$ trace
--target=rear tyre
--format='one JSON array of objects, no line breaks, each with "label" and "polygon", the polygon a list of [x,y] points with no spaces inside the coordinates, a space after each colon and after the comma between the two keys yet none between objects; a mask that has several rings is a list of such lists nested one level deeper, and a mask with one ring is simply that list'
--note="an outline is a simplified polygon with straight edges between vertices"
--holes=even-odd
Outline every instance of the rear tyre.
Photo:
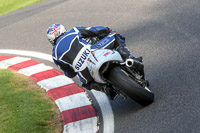
[{"label": "rear tyre", "polygon": [[146,106],[150,104],[154,101],[154,94],[147,88],[145,88],[141,86],[127,75],[124,71],[122,71],[120,67],[115,67],[110,70],[109,76],[108,78],[112,85],[117,88],[124,93],[129,97],[134,100],[140,104],[144,106]]}]

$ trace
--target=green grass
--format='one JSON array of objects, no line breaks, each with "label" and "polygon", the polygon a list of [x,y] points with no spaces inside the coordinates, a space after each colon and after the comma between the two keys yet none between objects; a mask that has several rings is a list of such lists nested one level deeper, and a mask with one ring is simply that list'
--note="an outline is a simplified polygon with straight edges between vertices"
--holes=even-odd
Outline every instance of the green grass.
[{"label": "green grass", "polygon": [[0,70],[0,133],[45,133],[54,132],[59,128],[58,123],[56,124],[55,120],[57,119],[58,114],[56,113],[55,106],[46,93],[41,89],[29,78],[19,74],[13,72],[9,70]]},{"label": "green grass", "polygon": [[43,0],[0,0],[0,15],[6,14],[10,12],[14,11],[18,9],[23,8],[25,7],[36,3],[41,1]]}]

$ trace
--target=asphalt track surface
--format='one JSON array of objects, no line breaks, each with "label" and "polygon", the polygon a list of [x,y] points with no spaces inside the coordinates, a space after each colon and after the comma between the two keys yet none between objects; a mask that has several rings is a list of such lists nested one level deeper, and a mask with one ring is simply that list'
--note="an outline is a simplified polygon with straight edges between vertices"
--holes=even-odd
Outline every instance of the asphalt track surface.
[{"label": "asphalt track surface", "polygon": [[[85,0],[70,0],[66,1],[62,0],[46,0],[46,1],[7,15],[0,17],[0,38],[1,42],[0,49],[15,49],[36,51],[51,54],[51,47],[49,46],[45,36],[46,28],[53,23],[62,23],[69,29],[75,26],[92,26],[101,25],[110,27],[126,36],[126,42],[130,50],[137,56],[142,55],[144,60],[146,75],[150,82],[150,88],[155,94],[155,102],[151,105],[147,107],[143,107],[128,98],[125,102],[120,97],[114,101],[110,101],[113,110],[115,121],[115,133],[168,133],[197,133],[200,129],[200,72],[200,37],[200,28],[199,24],[200,20],[200,3],[196,0],[151,0],[147,1],[125,0],[103,0],[99,1]],[[52,65],[51,63],[47,62],[44,64]]]}]

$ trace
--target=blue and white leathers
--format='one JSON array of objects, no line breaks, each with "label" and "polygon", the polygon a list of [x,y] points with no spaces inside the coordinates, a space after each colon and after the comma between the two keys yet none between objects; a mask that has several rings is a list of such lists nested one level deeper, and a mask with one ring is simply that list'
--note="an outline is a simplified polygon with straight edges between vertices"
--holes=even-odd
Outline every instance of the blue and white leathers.
[{"label": "blue and white leathers", "polygon": [[95,38],[96,34],[92,34],[99,31],[103,31],[107,32],[107,28],[105,27],[99,26],[97,27],[76,27],[72,28],[69,32],[67,32],[63,35],[57,39],[56,44],[53,48],[52,54],[54,62],[62,69],[65,75],[71,78],[77,75],[79,76],[80,80],[83,84],[87,84],[89,82],[94,79],[91,76],[87,67],[87,63],[86,62],[91,52],[92,51],[96,49],[103,49],[101,48],[113,49],[114,47],[114,43],[115,39],[114,34],[110,34],[99,41],[95,44],[94,45],[90,44],[88,44],[85,40],[85,38],[90,37],[90,36]]}]

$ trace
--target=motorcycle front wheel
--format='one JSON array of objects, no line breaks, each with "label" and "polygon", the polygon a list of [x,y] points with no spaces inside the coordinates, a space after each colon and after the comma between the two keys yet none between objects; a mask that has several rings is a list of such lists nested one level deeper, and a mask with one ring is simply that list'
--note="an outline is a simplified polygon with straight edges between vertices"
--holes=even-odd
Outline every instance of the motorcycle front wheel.
[{"label": "motorcycle front wheel", "polygon": [[109,76],[108,78],[112,85],[121,91],[129,97],[134,100],[140,104],[144,106],[146,106],[150,104],[154,101],[154,93],[152,92],[147,88],[143,87],[140,85],[138,83],[128,76],[128,74],[119,67],[115,67],[110,70]]}]

